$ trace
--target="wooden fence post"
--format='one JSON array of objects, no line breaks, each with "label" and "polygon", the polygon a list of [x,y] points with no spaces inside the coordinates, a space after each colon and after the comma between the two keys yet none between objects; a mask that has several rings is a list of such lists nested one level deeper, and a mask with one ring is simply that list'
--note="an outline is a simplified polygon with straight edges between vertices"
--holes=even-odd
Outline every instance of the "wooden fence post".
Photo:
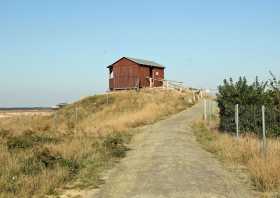
[{"label": "wooden fence post", "polygon": [[76,104],[75,109],[75,134],[77,132],[78,118],[78,107]]},{"label": "wooden fence post", "polygon": [[236,104],[235,107],[235,116],[236,130],[236,137],[239,138],[239,104]]},{"label": "wooden fence post", "polygon": [[54,123],[53,122],[54,126],[54,130],[57,131],[57,122],[58,110],[55,110],[53,121]]},{"label": "wooden fence post", "polygon": [[207,121],[207,102],[205,98],[204,101],[204,120]]},{"label": "wooden fence post", "polygon": [[262,133],[263,137],[262,141],[263,145],[262,144],[263,150],[263,156],[266,157],[266,130],[265,115],[265,107],[263,104],[262,109]]}]

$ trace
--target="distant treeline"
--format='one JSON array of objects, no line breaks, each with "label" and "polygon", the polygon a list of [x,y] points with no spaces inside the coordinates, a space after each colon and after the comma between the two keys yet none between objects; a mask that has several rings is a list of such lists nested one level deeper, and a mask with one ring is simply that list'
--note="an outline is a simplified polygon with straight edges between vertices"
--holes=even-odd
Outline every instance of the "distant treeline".
[{"label": "distant treeline", "polygon": [[229,132],[233,132],[236,130],[235,121],[235,105],[238,104],[239,106],[240,128],[240,132],[246,133],[251,132],[259,134],[261,130],[262,124],[261,119],[262,121],[261,107],[263,104],[266,108],[266,115],[267,123],[269,123],[268,130],[269,128],[268,135],[273,136],[280,136],[280,81],[270,72],[272,78],[266,81],[261,81],[257,78],[253,83],[249,83],[245,77],[240,77],[238,81],[235,83],[231,77],[229,80],[224,80],[223,84],[218,87],[217,101],[220,112],[220,128],[224,131]]}]

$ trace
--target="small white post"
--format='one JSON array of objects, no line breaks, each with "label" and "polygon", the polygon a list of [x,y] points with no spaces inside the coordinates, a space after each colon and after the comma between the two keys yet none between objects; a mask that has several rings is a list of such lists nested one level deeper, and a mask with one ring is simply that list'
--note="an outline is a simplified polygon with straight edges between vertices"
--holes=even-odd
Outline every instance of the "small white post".
[{"label": "small white post", "polygon": [[78,106],[76,106],[75,109],[75,120],[77,123],[78,119]]},{"label": "small white post", "polygon": [[266,155],[266,132],[265,117],[265,107],[263,104],[262,109],[262,126],[263,140],[263,154],[265,158]]},{"label": "small white post", "polygon": [[205,98],[204,101],[204,120],[207,121],[207,102]]},{"label": "small white post", "polygon": [[153,86],[153,79],[151,78],[149,78],[150,82],[150,88],[154,87]]},{"label": "small white post", "polygon": [[163,80],[163,88],[167,89],[165,88],[167,88],[167,84],[165,80]]},{"label": "small white post", "polygon": [[57,131],[57,118],[58,110],[55,110],[54,117],[54,121],[53,119],[54,123],[54,130]]},{"label": "small white post", "polygon": [[75,134],[77,131],[78,117],[78,107],[76,104],[75,109]]},{"label": "small white post", "polygon": [[236,137],[239,138],[239,104],[236,104],[235,109],[235,116],[236,130]]},{"label": "small white post", "polygon": [[207,118],[208,124],[209,125],[211,121],[211,100],[208,100],[207,109],[207,116],[208,120]]}]

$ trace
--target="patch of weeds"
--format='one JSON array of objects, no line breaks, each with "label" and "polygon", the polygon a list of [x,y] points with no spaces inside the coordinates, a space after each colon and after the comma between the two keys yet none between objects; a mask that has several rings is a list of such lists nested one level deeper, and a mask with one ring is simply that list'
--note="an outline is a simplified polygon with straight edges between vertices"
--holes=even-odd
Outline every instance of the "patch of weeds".
[{"label": "patch of weeds", "polygon": [[41,163],[34,157],[31,157],[29,158],[23,162],[23,166],[21,168],[21,172],[22,170],[23,174],[33,176],[38,174],[42,171],[43,167]]},{"label": "patch of weeds", "polygon": [[28,131],[22,135],[18,136],[8,137],[7,144],[7,146],[9,150],[18,149],[25,149],[33,147],[34,145],[52,143],[56,143],[59,141],[58,139],[53,137],[46,134],[37,134],[33,132]]},{"label": "patch of weeds", "polygon": [[130,140],[132,136],[130,133],[125,132],[121,133],[113,133],[97,141],[94,139],[92,145],[93,149],[93,153],[80,161],[80,171],[78,177],[80,182],[75,186],[81,188],[93,187],[97,187],[105,181],[99,176],[104,170],[112,167],[118,160],[115,160],[125,157],[126,153],[129,149],[126,145]]},{"label": "patch of weeds", "polygon": [[22,183],[20,181],[20,174],[19,170],[15,169],[11,169],[13,170],[9,170],[8,175],[5,175],[5,182],[0,183],[0,198],[2,194],[1,195],[2,191],[4,195],[5,194],[7,193],[8,194],[12,196],[10,197],[15,197],[11,195],[15,195],[19,190],[22,186]]},{"label": "patch of weeds", "polygon": [[202,145],[206,145],[206,146],[210,144],[215,138],[215,135],[208,130],[204,125],[205,124],[199,123],[201,124],[195,124],[193,127],[197,141],[201,143]]},{"label": "patch of weeds", "polygon": [[81,181],[78,185],[79,188],[84,188],[91,187],[96,188],[101,184],[103,184],[103,180],[100,178],[100,174],[105,168],[106,170],[106,165],[108,161],[104,161],[104,159],[100,159],[97,158],[90,160],[91,159],[83,160],[83,168],[79,175],[79,180]]},{"label": "patch of weeds", "polygon": [[35,156],[38,162],[40,162],[44,167],[49,168],[53,168],[59,161],[63,159],[60,154],[52,153],[49,149],[45,148],[44,148],[40,150],[35,153]]},{"label": "patch of weeds", "polygon": [[7,145],[7,146],[9,150],[16,149],[22,149],[31,148],[33,145],[33,143],[30,137],[26,136],[15,136],[17,137],[12,137],[8,138]]},{"label": "patch of weeds", "polygon": [[59,165],[67,168],[69,171],[70,176],[73,176],[78,174],[81,167],[77,160],[69,159],[60,159],[59,161]]},{"label": "patch of weeds", "polygon": [[78,161],[73,159],[66,159],[62,157],[59,153],[54,153],[50,151],[50,150],[46,148],[38,149],[38,151],[35,151],[33,156],[23,161],[22,165],[20,170],[24,175],[33,176],[40,174],[44,169],[53,169],[59,166],[60,167],[66,168],[69,173],[68,178],[72,178],[74,176],[78,174],[81,167]]},{"label": "patch of weeds", "polygon": [[6,182],[4,186],[4,190],[7,192],[14,194],[16,194],[18,192],[22,185],[20,182],[19,183],[15,177],[10,177]]},{"label": "patch of weeds", "polygon": [[6,138],[10,135],[10,131],[5,129],[0,129],[0,137],[5,138]]},{"label": "patch of weeds", "polygon": [[126,140],[127,137],[124,135],[120,133],[115,133],[111,135],[106,136],[103,142],[103,146],[105,147],[106,151],[110,153],[113,156],[111,157],[122,158],[126,156],[126,152],[129,150],[127,146],[125,144],[127,143]]}]

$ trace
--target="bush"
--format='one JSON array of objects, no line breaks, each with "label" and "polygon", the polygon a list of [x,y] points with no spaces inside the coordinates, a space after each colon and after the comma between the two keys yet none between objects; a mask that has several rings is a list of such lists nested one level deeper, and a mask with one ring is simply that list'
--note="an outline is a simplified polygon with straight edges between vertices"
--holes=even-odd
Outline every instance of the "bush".
[{"label": "bush", "polygon": [[35,153],[36,158],[38,161],[39,162],[45,166],[43,167],[49,168],[53,168],[58,162],[62,160],[62,159],[61,155],[57,153],[52,153],[48,148],[44,148],[42,149],[38,149],[40,150]]},{"label": "bush", "polygon": [[9,150],[18,149],[25,149],[33,147],[34,145],[50,143],[57,143],[58,141],[59,140],[55,138],[46,134],[42,134],[36,133],[32,131],[27,131],[22,134],[24,135],[8,137],[7,144],[7,146]]},{"label": "bush", "polygon": [[51,152],[48,148],[42,148],[35,151],[35,155],[25,160],[21,169],[24,174],[27,175],[36,175],[42,171],[44,169],[52,169],[58,166],[64,167],[69,171],[69,175],[71,176],[76,175],[79,171],[80,167],[79,163],[75,160],[71,159],[66,159],[64,158],[58,153]]},{"label": "bush", "polygon": [[278,136],[279,132],[279,123],[280,119],[279,112],[279,108],[277,108],[277,104],[279,104],[279,100],[277,98],[278,95],[276,83],[279,81],[273,80],[272,79],[270,87],[267,82],[259,82],[258,78],[251,84],[248,83],[245,77],[240,77],[238,81],[234,83],[231,77],[228,82],[228,80],[224,80],[223,84],[218,87],[217,101],[220,112],[220,129],[227,132],[233,132],[236,130],[235,119],[235,105],[239,103],[240,132],[252,132],[257,133],[261,132],[262,126],[262,119],[261,106],[265,105],[267,109],[266,114],[266,122],[270,124],[268,130],[270,136]]}]

